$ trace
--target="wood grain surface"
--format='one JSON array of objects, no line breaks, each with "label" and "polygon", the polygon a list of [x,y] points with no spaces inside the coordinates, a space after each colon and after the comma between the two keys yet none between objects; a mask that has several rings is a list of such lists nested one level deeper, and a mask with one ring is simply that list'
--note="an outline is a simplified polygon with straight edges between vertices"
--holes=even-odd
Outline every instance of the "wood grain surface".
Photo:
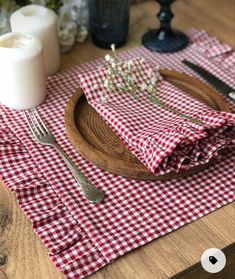
[{"label": "wood grain surface", "polygon": [[[191,277],[193,270],[185,270],[195,265],[200,259],[202,252],[209,247],[225,248],[235,242],[235,207],[234,202],[198,220],[125,255],[99,271],[88,277],[92,279],[155,279],[168,278],[183,271],[187,272],[186,275],[180,275],[175,278],[216,278],[208,275],[198,276],[198,272]],[[16,202],[15,197],[1,182],[0,189],[0,279],[64,279],[64,275],[57,271],[47,256],[47,251],[33,231],[29,221],[20,210]],[[211,35],[215,35],[221,40],[228,43],[235,48],[234,32],[235,28],[235,0],[178,0],[172,5],[176,16],[173,22],[173,26],[183,30],[193,26],[207,30]],[[148,29],[158,25],[155,16],[159,6],[153,1],[147,1],[132,6],[131,13],[131,22],[128,43],[122,50],[139,45],[141,40],[141,35]],[[96,48],[89,40],[83,44],[78,44],[74,46],[71,52],[62,56],[62,68],[64,69],[76,64],[80,64],[104,55],[106,51]],[[222,279],[230,278],[234,273],[230,272]],[[199,265],[196,265],[200,272],[204,272]]]},{"label": "wood grain surface", "polygon": [[[171,172],[167,174],[157,176],[151,173],[127,148],[99,115],[93,107],[88,104],[82,90],[79,88],[69,101],[65,110],[65,125],[68,138],[78,152],[89,161],[95,165],[114,174],[136,179],[145,180],[169,180],[169,179],[185,177],[189,175],[194,174],[204,169],[209,166],[211,162],[179,172]],[[229,107],[225,99],[221,96],[209,86],[200,81],[199,79],[193,78],[185,74],[171,70],[161,69],[160,73],[166,80],[182,90],[187,94],[205,103],[215,110],[223,110],[229,112]]]}]

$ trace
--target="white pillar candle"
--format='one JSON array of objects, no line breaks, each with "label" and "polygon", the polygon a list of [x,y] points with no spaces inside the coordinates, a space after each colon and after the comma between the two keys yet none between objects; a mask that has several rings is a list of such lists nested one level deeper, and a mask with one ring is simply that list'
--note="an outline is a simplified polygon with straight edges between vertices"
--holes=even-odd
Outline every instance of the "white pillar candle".
[{"label": "white pillar candle", "polygon": [[58,71],[60,66],[60,55],[58,35],[58,30],[57,15],[51,10],[42,6],[38,5],[29,5],[23,7],[16,11],[12,14],[10,20],[11,28],[13,32],[25,32],[33,35],[38,37],[41,41],[43,48],[44,62],[46,76],[52,74]]},{"label": "white pillar candle", "polygon": [[45,84],[45,76],[43,63],[42,46],[40,41],[38,38],[28,34],[20,33],[7,33],[7,34],[0,36],[0,102],[7,107],[15,109],[26,109],[34,107],[42,103],[46,95]]}]

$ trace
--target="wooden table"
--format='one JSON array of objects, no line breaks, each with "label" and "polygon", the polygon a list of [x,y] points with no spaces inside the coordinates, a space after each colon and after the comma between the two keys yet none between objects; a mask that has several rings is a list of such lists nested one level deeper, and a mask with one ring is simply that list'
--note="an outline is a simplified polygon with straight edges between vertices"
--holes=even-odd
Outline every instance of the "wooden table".
[{"label": "wooden table", "polygon": [[[232,278],[232,267],[235,275],[235,244],[235,217],[234,213],[235,205],[234,202],[202,218],[127,254],[88,278],[93,279],[149,279],[168,278],[176,274],[176,278]],[[47,255],[47,250],[34,233],[28,220],[17,206],[15,197],[2,183],[0,187],[0,279],[61,279],[65,276],[56,270]],[[173,26],[183,30],[193,26],[207,30],[211,34],[228,43],[235,48],[235,0],[178,0],[172,7],[177,16],[173,22]],[[147,29],[156,26],[155,15],[158,7],[154,1],[147,1],[133,6],[131,10],[131,18],[130,33],[128,43],[123,50],[140,44],[141,36]],[[211,247],[216,247],[225,250],[228,262],[227,267],[222,275],[210,277],[200,266],[199,262],[202,252]],[[77,44],[70,53],[63,55],[62,64],[63,69],[78,64],[103,56],[107,52],[97,48],[89,40],[83,44]]]}]

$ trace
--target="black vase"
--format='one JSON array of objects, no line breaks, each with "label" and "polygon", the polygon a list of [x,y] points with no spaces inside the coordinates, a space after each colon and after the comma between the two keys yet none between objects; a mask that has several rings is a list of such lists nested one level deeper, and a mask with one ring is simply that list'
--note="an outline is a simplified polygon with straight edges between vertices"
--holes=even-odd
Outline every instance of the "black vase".
[{"label": "black vase", "polygon": [[106,49],[110,49],[110,44],[115,44],[116,48],[123,46],[126,42],[128,34],[129,24],[129,13],[131,0],[89,0],[89,13],[90,17],[89,22],[89,27],[92,40],[96,46]]}]

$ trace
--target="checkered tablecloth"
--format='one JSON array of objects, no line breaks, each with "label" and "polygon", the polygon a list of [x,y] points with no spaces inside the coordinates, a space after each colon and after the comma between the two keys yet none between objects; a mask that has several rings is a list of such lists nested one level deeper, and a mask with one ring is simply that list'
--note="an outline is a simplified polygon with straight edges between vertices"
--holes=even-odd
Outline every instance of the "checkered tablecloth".
[{"label": "checkered tablecloth", "polygon": [[[1,166],[1,176],[6,185],[15,193],[20,207],[31,221],[33,229],[48,249],[50,257],[56,266],[70,279],[82,278],[99,269],[125,253],[167,233],[171,232],[231,202],[235,199],[234,194],[234,179],[235,151],[229,153],[221,162],[199,173],[183,179],[162,182],[158,181],[153,182],[139,181],[113,175],[94,166],[79,155],[67,139],[64,124],[64,110],[67,102],[78,87],[78,74],[85,71],[89,71],[102,64],[104,60],[99,60],[69,70],[48,78],[47,85],[48,95],[46,101],[38,109],[40,114],[57,138],[59,144],[73,161],[76,166],[80,166],[89,179],[100,189],[106,193],[106,200],[101,204],[91,204],[86,201],[68,168],[54,149],[39,145],[32,136],[21,112],[10,110],[1,105],[0,142]],[[203,31],[192,29],[187,32],[190,37],[191,44],[182,51],[172,54],[164,54],[152,53],[142,47],[136,48],[120,54],[122,59],[140,56],[159,64],[163,67],[185,72],[195,74],[180,62],[184,57],[203,66],[232,86],[235,87],[235,56],[230,47],[209,36]],[[235,111],[235,103],[230,102],[231,109]]]},{"label": "checkered tablecloth", "polygon": [[[84,74],[79,75],[80,85],[90,105],[93,106],[100,115],[109,126],[119,137],[122,141],[147,168],[157,175],[163,175],[172,171],[177,171],[186,170],[192,167],[207,163],[212,158],[218,158],[220,150],[235,147],[235,115],[229,113],[213,110],[209,107],[186,94],[181,90],[160,76],[156,85],[154,83],[154,90],[155,97],[168,107],[159,106],[151,102],[151,93],[144,88],[151,85],[152,76],[156,76],[156,65],[143,59],[138,58],[127,61],[118,63],[114,70],[107,65],[103,66]],[[122,92],[117,88],[118,84],[124,84],[123,77],[123,72],[127,76],[130,70],[130,66],[132,69],[131,79],[135,80],[130,95],[127,87],[125,92]],[[113,74],[116,70],[116,68],[120,68],[118,74]],[[106,81],[111,89],[107,89]],[[128,83],[128,78],[126,77],[126,83]],[[174,109],[173,113],[170,109]]]}]

